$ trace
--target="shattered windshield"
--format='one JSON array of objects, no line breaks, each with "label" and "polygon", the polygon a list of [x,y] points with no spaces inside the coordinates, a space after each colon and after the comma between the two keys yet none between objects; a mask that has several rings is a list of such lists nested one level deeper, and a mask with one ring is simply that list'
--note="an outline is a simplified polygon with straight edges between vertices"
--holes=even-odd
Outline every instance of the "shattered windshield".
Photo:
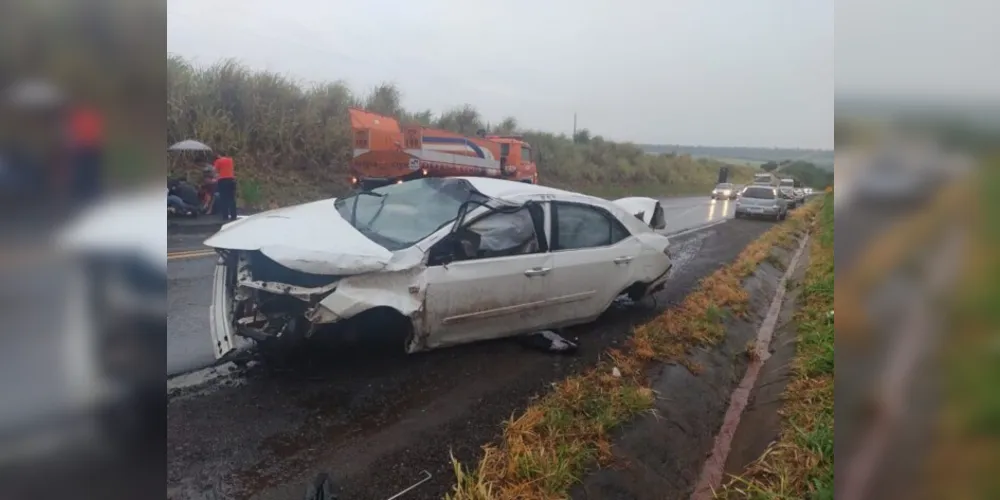
[{"label": "shattered windshield", "polygon": [[[460,179],[424,178],[378,188],[337,200],[335,206],[339,214],[362,234],[391,251],[399,250],[413,245],[456,219],[460,208],[467,201],[483,203],[488,199],[475,192],[468,182]],[[477,207],[469,206],[470,211]]]}]

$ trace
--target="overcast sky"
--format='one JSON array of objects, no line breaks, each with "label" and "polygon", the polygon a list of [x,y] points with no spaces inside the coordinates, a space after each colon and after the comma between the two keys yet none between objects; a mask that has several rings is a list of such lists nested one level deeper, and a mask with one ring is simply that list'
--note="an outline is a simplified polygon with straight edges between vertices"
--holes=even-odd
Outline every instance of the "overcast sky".
[{"label": "overcast sky", "polygon": [[[252,68],[275,70],[305,82],[343,79],[357,91],[387,80],[399,84],[406,108],[439,111],[465,103],[474,104],[489,121],[515,115],[523,127],[570,133],[576,111],[580,126],[615,140],[693,145],[833,148],[834,44],[834,1],[830,0],[512,0],[485,2],[474,0],[370,0],[347,2],[336,0],[168,0],[168,50],[203,65],[232,56]],[[867,67],[857,66],[845,83],[864,86]],[[849,50],[877,52],[878,45],[862,44]]]}]

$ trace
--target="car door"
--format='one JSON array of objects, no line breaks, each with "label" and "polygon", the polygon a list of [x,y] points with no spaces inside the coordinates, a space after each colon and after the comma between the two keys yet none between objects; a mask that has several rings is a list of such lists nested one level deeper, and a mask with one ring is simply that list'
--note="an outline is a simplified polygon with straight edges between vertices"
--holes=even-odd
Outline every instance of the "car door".
[{"label": "car door", "polygon": [[447,346],[528,332],[545,323],[552,260],[544,230],[544,213],[540,205],[530,205],[512,213],[493,213],[473,221],[464,227],[481,237],[475,256],[428,267],[425,307],[425,324],[428,348]]},{"label": "car door", "polygon": [[589,321],[600,315],[622,291],[633,283],[635,261],[642,249],[641,243],[610,213],[601,207],[584,203],[552,202],[550,206],[551,216],[552,263],[553,267],[549,284],[551,290],[552,314],[558,324],[563,325]]}]

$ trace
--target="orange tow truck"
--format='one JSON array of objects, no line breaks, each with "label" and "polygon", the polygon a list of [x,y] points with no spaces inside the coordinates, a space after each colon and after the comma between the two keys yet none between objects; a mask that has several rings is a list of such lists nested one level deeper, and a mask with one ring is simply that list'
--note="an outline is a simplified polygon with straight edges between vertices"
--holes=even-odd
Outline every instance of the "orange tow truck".
[{"label": "orange tow truck", "polygon": [[350,114],[353,138],[353,155],[349,167],[352,186],[366,190],[388,184],[424,177],[477,176],[493,177],[538,184],[537,168],[532,156],[532,147],[519,136],[502,136],[481,134],[474,138],[447,131],[415,125],[401,126],[397,119],[351,107]]}]

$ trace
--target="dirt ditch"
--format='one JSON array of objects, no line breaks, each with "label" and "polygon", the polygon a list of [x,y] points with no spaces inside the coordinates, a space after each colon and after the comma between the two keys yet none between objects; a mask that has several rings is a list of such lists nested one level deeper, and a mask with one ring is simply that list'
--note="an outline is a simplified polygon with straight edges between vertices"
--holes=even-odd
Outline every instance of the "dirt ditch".
[{"label": "dirt ditch", "polygon": [[[657,393],[654,411],[640,417],[618,431],[613,440],[614,465],[589,474],[570,492],[573,499],[657,499],[690,498],[696,487],[712,483],[703,476],[715,476],[716,481],[724,474],[737,474],[764,451],[768,444],[778,436],[780,420],[777,412],[788,376],[790,361],[794,355],[795,326],[790,323],[798,293],[795,285],[802,280],[808,259],[806,246],[788,273],[786,284],[781,283],[798,247],[791,249],[773,248],[770,255],[743,284],[750,298],[745,317],[729,316],[725,321],[726,337],[718,346],[693,352],[685,363],[660,365],[650,371],[651,386]],[[758,337],[781,284],[786,291],[776,317],[776,323],[764,354],[758,354]],[[750,394],[735,393],[752,363],[758,363],[756,380],[745,387]],[[743,399],[746,408],[729,409],[737,399]]]}]

